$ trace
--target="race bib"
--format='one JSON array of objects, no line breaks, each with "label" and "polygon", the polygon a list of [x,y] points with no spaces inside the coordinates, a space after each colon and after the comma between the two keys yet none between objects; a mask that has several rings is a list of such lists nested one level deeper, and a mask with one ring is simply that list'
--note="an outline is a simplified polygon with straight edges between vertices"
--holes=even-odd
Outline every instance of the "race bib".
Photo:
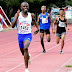
[{"label": "race bib", "polygon": [[30,24],[22,24],[24,25],[20,25],[20,29],[23,30],[28,31],[30,27]]},{"label": "race bib", "polygon": [[65,27],[65,22],[59,22],[59,27]]},{"label": "race bib", "polygon": [[42,23],[48,23],[48,19],[46,18],[42,18]]}]

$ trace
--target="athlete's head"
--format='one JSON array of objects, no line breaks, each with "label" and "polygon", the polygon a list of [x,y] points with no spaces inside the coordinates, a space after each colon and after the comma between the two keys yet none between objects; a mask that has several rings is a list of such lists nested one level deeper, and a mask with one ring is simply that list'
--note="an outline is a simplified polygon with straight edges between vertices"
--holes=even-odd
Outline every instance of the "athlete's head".
[{"label": "athlete's head", "polygon": [[63,16],[64,14],[64,9],[60,9],[60,15]]},{"label": "athlete's head", "polygon": [[22,2],[21,5],[21,10],[24,12],[28,12],[29,6],[30,5],[26,2]]},{"label": "athlete's head", "polygon": [[42,12],[46,12],[46,6],[42,5],[44,6],[41,6],[41,8]]}]

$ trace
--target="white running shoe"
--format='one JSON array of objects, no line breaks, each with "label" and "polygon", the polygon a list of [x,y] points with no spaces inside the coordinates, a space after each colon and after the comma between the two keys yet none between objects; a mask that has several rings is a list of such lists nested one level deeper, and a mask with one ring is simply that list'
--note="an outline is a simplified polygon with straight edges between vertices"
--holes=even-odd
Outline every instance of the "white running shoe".
[{"label": "white running shoe", "polygon": [[65,53],[60,50],[60,54],[64,54]]},{"label": "white running shoe", "polygon": [[29,54],[29,57],[28,64],[32,64],[31,63],[30,57],[31,59],[31,54]]},{"label": "white running shoe", "polygon": [[28,67],[27,69],[26,67],[25,72],[29,72]]}]

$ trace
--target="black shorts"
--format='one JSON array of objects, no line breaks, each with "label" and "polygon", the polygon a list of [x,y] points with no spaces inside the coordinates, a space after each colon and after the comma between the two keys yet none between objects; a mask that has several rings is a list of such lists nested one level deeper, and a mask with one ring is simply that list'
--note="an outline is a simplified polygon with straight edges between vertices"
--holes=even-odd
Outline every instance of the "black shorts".
[{"label": "black shorts", "polygon": [[50,30],[48,29],[46,30],[40,29],[40,33],[44,33],[45,31],[46,34],[50,34]]}]

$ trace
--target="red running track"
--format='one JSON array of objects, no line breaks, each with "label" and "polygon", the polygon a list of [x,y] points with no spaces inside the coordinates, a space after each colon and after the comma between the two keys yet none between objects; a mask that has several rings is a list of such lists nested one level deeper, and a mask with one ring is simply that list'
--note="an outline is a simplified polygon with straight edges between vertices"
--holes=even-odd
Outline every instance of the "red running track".
[{"label": "red running track", "polygon": [[[72,56],[72,41],[71,43],[72,39],[72,29],[71,25],[69,25],[70,29],[69,32],[67,29],[67,34],[65,40],[65,45],[63,50],[64,54],[61,54],[59,53],[61,45],[61,41],[59,44],[56,44],[56,38],[54,34],[52,34],[52,29],[51,32],[51,41],[49,44],[46,40],[46,36],[44,37],[44,41],[45,47],[47,52],[44,54],[42,52],[42,48],[40,42],[40,38],[39,33],[36,35],[33,34],[32,42],[31,43],[29,47],[29,51],[31,55],[31,65],[29,65],[29,71],[32,72],[59,72],[61,66],[69,60]],[[24,61],[23,57],[20,52],[18,45],[17,36],[17,30],[12,30],[10,31],[0,32],[0,72],[24,72],[25,67],[24,66]],[[36,30],[33,26],[32,30],[33,28],[33,32],[32,33]]]}]

